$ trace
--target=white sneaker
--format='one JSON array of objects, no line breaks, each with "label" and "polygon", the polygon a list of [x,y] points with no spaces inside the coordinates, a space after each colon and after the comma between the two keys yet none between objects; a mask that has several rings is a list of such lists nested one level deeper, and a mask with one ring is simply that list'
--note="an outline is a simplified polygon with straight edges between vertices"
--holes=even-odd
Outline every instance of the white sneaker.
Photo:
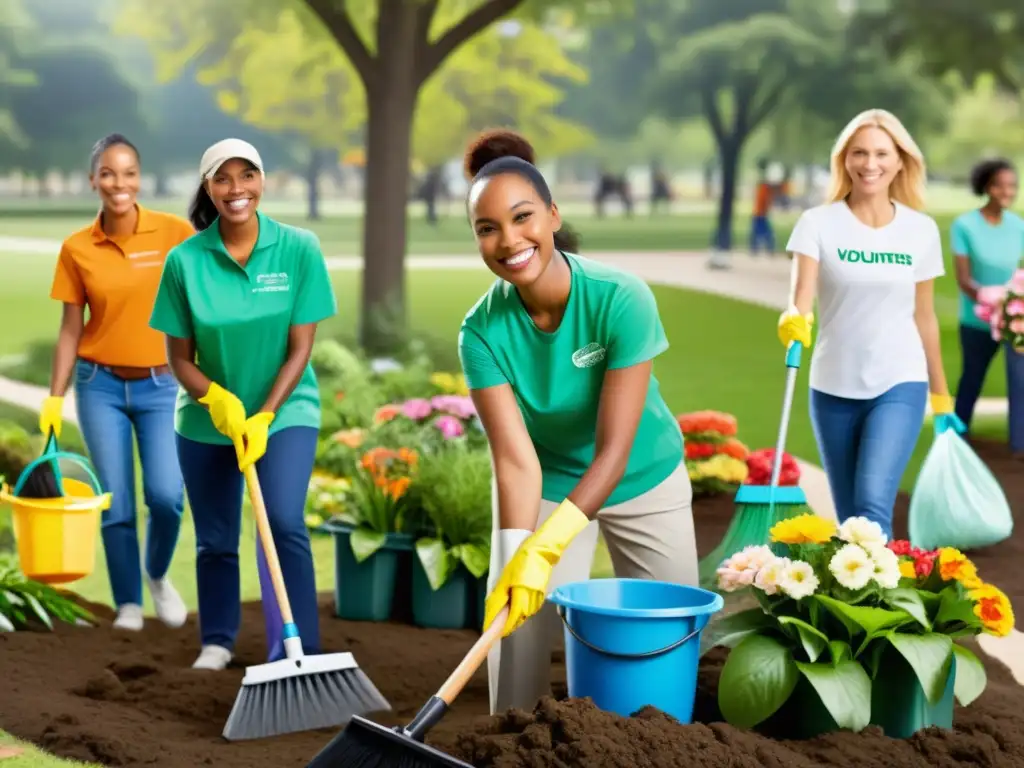
[{"label": "white sneaker", "polygon": [[232,653],[227,649],[223,647],[215,645],[204,645],[199,656],[192,666],[193,669],[202,669],[218,671],[225,669],[232,658]]},{"label": "white sneaker", "polygon": [[179,594],[168,579],[164,578],[159,580],[148,579],[149,589],[154,602],[155,610],[158,617],[166,626],[173,628],[181,627],[187,619],[187,608]]},{"label": "white sneaker", "polygon": [[118,609],[118,613],[113,625],[114,629],[119,629],[133,631],[142,631],[144,622],[142,606],[135,604],[124,604]]}]

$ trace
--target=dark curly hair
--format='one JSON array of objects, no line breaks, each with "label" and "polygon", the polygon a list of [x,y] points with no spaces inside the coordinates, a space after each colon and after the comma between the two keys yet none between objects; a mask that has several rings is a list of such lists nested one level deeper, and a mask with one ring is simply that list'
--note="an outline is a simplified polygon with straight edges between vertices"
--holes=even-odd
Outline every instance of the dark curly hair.
[{"label": "dark curly hair", "polygon": [[[546,205],[550,207],[554,201],[549,186],[536,166],[534,148],[526,138],[514,131],[500,129],[482,132],[469,143],[464,158],[464,172],[470,183],[508,173],[516,174],[529,182]],[[577,253],[580,246],[580,237],[563,221],[561,229],[554,233],[554,245],[559,251]]]},{"label": "dark curly hair", "polygon": [[980,196],[984,195],[997,174],[1006,170],[1016,173],[1015,167],[1009,160],[1002,158],[996,158],[983,161],[977,164],[972,170],[970,176],[970,182],[971,188],[975,195]]}]

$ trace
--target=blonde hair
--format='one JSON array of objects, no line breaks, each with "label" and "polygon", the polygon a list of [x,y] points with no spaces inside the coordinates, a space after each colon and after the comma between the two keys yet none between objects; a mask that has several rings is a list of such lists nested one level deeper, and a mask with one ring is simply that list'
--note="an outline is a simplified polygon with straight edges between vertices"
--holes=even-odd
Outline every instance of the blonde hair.
[{"label": "blonde hair", "polygon": [[859,114],[848,123],[835,142],[831,155],[831,173],[827,199],[833,203],[845,199],[851,192],[852,180],[845,166],[846,158],[850,143],[856,133],[867,126],[882,129],[892,138],[903,164],[889,187],[890,199],[922,212],[925,206],[926,165],[921,150],[898,118],[890,112],[880,109],[870,109]]}]

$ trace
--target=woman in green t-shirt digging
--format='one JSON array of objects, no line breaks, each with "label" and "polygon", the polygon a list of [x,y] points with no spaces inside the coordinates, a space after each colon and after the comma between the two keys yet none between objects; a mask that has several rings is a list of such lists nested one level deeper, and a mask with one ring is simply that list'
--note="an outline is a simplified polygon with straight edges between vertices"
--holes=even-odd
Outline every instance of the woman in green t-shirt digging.
[{"label": "woman in green t-shirt digging", "polygon": [[[279,223],[257,210],[264,186],[263,164],[256,149],[246,142],[229,138],[210,147],[201,159],[201,183],[190,213],[197,234],[168,252],[150,325],[167,335],[169,365],[181,386],[176,414],[178,456],[196,530],[198,602],[202,649],[194,668],[223,669],[230,660],[240,621],[239,548],[244,469],[255,464],[290,603],[306,654],[318,653],[319,633],[313,561],[303,513],[320,427],[320,399],[316,377],[309,361],[317,324],[337,313],[331,281],[316,237],[311,232]],[[244,446],[240,459],[235,445]]]},{"label": "woman in green t-shirt digging", "polygon": [[574,254],[577,246],[565,229],[546,182],[534,164],[532,146],[517,134],[502,131],[482,135],[467,152],[466,169],[472,180],[468,197],[468,213],[482,259],[498,279],[466,316],[458,340],[462,366],[489,442],[494,464],[492,557],[485,626],[508,604],[510,610],[502,642],[490,653],[489,672],[492,712],[511,707],[531,707],[549,688],[550,653],[558,631],[557,613],[544,603],[548,591],[563,583],[588,579],[599,528],[607,543],[617,576],[697,585],[698,572],[691,504],[693,494],[685,465],[681,431],[652,374],[652,360],[669,347],[651,289],[638,277]]}]

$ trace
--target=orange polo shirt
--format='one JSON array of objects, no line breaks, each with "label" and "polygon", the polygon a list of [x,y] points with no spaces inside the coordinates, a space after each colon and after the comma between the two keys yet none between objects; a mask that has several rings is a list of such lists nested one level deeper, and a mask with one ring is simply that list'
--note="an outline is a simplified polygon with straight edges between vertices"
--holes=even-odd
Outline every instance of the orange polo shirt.
[{"label": "orange polo shirt", "polygon": [[149,322],[167,251],[194,234],[194,229],[188,221],[175,215],[148,210],[138,205],[138,219],[135,233],[111,238],[103,232],[99,220],[68,237],[63,243],[57,263],[50,296],[61,302],[88,307],[88,318],[78,348],[79,356],[98,363],[114,366],[153,367],[167,363],[163,335],[150,327]]}]

